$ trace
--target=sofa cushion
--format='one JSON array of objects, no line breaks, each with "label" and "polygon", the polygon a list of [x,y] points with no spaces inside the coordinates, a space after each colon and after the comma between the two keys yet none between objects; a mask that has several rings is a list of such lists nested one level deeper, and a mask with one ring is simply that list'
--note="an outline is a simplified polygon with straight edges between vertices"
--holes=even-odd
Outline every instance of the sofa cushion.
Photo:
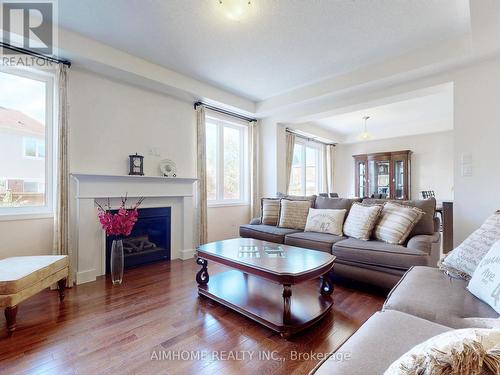
[{"label": "sofa cushion", "polygon": [[[380,375],[398,358],[416,345],[434,336],[450,330],[449,328],[406,314],[392,311],[376,313],[352,336],[329,358],[320,364],[312,374],[319,375]],[[350,355],[345,360],[341,360],[341,355]]]},{"label": "sofa cushion", "polygon": [[285,236],[285,244],[293,246],[323,251],[328,253],[332,253],[332,245],[337,242],[344,240],[347,237],[343,237],[325,233],[307,232],[300,232],[298,233],[289,234]]},{"label": "sofa cushion", "polygon": [[246,224],[240,226],[240,236],[246,238],[252,238],[277,243],[284,243],[284,239],[285,235],[298,232],[300,231],[296,230],[267,225],[254,225]]},{"label": "sofa cushion", "polygon": [[287,228],[300,230],[304,230],[306,223],[309,210],[311,207],[311,201],[307,200],[303,201],[299,200],[295,200],[281,199],[280,204],[280,208],[278,226],[282,228]]},{"label": "sofa cushion", "polygon": [[480,262],[496,241],[500,240],[500,211],[497,211],[496,213],[487,218],[485,222],[467,238],[456,248],[446,256],[439,267],[452,276],[469,280]]},{"label": "sofa cushion", "polygon": [[500,241],[497,241],[484,257],[476,269],[468,285],[468,290],[479,299],[488,304],[498,313],[500,313]]},{"label": "sofa cushion", "polygon": [[261,212],[262,214],[261,219],[261,223],[267,225],[272,225],[276,226],[279,220],[280,200],[276,198],[261,198]]},{"label": "sofa cushion", "polygon": [[[435,198],[429,198],[424,200],[397,200],[396,202],[406,206],[415,207],[421,209],[425,213],[422,217],[413,228],[410,233],[409,238],[410,238],[416,235],[425,234],[430,235],[435,231],[434,226],[434,219],[436,207],[436,202]],[[363,200],[363,203],[372,204],[382,204],[390,200],[380,199],[370,199],[368,198]]]},{"label": "sofa cushion", "polygon": [[346,212],[346,209],[318,209],[310,208],[307,218],[305,229],[306,232],[310,232],[327,233],[339,236],[343,236],[343,224]]},{"label": "sofa cushion", "polygon": [[347,210],[346,215],[348,214],[351,207],[354,202],[361,202],[361,199],[357,198],[350,199],[344,198],[329,198],[320,196],[316,198],[314,207],[317,209],[343,209]]},{"label": "sofa cushion", "polygon": [[50,255],[48,256],[29,256],[13,257],[0,260],[0,294],[3,295],[15,294],[27,288],[68,267],[69,259],[67,255]]},{"label": "sofa cushion", "polygon": [[374,234],[377,239],[388,243],[397,244],[403,244],[413,228],[425,213],[418,208],[414,207],[406,206],[390,202],[386,202],[383,207],[383,209],[378,222],[374,230]]},{"label": "sofa cushion", "polygon": [[278,192],[277,194],[277,198],[280,199],[284,199],[296,201],[297,200],[302,201],[306,200],[311,202],[311,207],[315,208],[314,207],[314,206],[317,196],[315,195],[305,196],[289,195],[282,193]]},{"label": "sofa cushion", "polygon": [[438,268],[424,267],[414,267],[406,273],[390,293],[384,305],[384,310],[395,310],[413,315],[444,325],[455,328],[463,328],[474,327],[491,328],[500,326],[499,314],[495,312],[492,308],[472,295],[466,288],[467,282],[460,279],[453,279],[445,275]]},{"label": "sofa cushion", "polygon": [[343,230],[345,235],[363,240],[369,240],[382,209],[382,205],[366,205],[359,203],[354,203],[352,206],[347,218],[345,221]]},{"label": "sofa cushion", "polygon": [[428,265],[430,253],[416,249],[410,249],[400,245],[390,244],[380,241],[370,240],[372,241],[366,241],[350,238],[345,240],[338,242],[333,246],[332,253],[337,257],[337,261],[341,262],[343,260],[353,263],[394,268],[402,270],[406,270],[415,265]]}]

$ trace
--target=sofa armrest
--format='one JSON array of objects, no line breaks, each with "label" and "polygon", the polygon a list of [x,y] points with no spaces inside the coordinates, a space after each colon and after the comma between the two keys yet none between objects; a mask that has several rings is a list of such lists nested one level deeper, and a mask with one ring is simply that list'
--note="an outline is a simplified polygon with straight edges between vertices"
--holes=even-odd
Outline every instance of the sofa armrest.
[{"label": "sofa armrest", "polygon": [[417,235],[412,237],[408,242],[406,247],[409,248],[425,252],[429,254],[429,266],[436,267],[438,261],[440,257],[441,249],[441,234],[438,232],[436,232],[431,235]]},{"label": "sofa armrest", "polygon": [[255,217],[257,218],[252,218],[249,224],[252,225],[260,225],[261,223],[261,218],[259,217]]},{"label": "sofa armrest", "polygon": [[441,225],[441,221],[439,217],[435,216],[434,216],[433,220],[434,226],[434,230],[435,232],[439,232],[440,230]]}]

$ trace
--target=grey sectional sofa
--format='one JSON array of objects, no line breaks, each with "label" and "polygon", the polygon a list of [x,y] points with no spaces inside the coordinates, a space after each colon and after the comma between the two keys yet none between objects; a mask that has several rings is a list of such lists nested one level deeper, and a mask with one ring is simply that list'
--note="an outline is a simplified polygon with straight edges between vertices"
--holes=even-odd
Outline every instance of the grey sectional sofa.
[{"label": "grey sectional sofa", "polygon": [[[421,208],[426,213],[413,229],[404,245],[393,245],[375,240],[366,241],[323,233],[307,232],[267,225],[262,225],[259,218],[252,220],[250,224],[240,225],[240,236],[328,252],[333,254],[337,257],[334,270],[334,276],[353,279],[389,289],[393,287],[407,270],[413,266],[428,266],[435,267],[439,258],[440,250],[439,220],[435,217],[436,200],[432,198],[427,200],[399,201],[400,203]],[[313,197],[313,207],[319,209],[344,209],[349,210],[354,202],[361,202],[361,199],[327,198],[329,197]],[[363,199],[363,203],[381,203],[386,200]]]},{"label": "grey sectional sofa", "polygon": [[500,316],[488,305],[473,296],[466,288],[467,281],[452,279],[436,268],[416,266],[410,269],[389,294],[382,311],[375,314],[334,353],[349,353],[349,360],[337,361],[338,356],[333,355],[318,365],[311,373],[317,375],[381,375],[398,358],[416,345],[436,335],[453,329],[473,327],[490,328],[500,328]]}]

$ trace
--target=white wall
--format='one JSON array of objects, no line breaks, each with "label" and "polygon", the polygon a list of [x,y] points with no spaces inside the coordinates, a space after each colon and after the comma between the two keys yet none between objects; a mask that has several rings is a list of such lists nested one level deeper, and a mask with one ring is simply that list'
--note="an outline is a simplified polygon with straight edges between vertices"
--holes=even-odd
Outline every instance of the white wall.
[{"label": "white wall", "polygon": [[0,221],[0,252],[0,259],[13,256],[36,255],[48,255],[52,253],[53,223],[53,218],[47,218],[43,219],[24,220],[4,221]]},{"label": "white wall", "polygon": [[349,197],[355,195],[354,166],[353,155],[369,153],[408,150],[412,150],[411,163],[411,197],[419,199],[421,190],[434,190],[438,199],[453,199],[453,131],[444,132],[363,142],[348,144],[340,144],[336,146],[336,156],[334,182],[335,189],[341,197]]},{"label": "white wall", "polygon": [[250,220],[250,206],[246,205],[239,205],[237,206],[231,206],[209,207],[208,210],[208,242],[210,242],[239,237],[239,226],[242,224],[248,224]]},{"label": "white wall", "polygon": [[[460,242],[483,222],[485,218],[500,208],[500,121],[496,115],[498,111],[500,94],[500,57],[461,71],[456,73],[455,84],[455,99],[454,104],[455,130],[454,135],[455,199],[454,203],[455,215],[455,243]],[[463,155],[471,156],[472,162],[472,176],[462,176],[461,160]]]}]

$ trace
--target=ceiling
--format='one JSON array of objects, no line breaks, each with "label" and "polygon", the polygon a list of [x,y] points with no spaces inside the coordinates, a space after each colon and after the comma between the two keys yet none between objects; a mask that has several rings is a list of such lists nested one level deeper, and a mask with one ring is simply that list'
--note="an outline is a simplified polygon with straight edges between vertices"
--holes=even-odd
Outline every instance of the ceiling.
[{"label": "ceiling", "polygon": [[238,22],[230,20],[224,15],[217,0],[59,0],[59,21],[61,26],[108,45],[252,100],[262,100],[319,80],[337,75],[411,51],[462,35],[470,31],[469,0],[307,0],[254,0],[246,15]]},{"label": "ceiling", "polygon": [[451,85],[447,85],[443,90],[429,95],[421,96],[405,100],[338,115],[316,121],[311,124],[330,132],[337,142],[344,143],[361,142],[360,135],[363,130],[363,116],[371,116],[367,123],[367,130],[370,135],[370,140],[382,139],[447,131],[453,129],[453,89]]}]

